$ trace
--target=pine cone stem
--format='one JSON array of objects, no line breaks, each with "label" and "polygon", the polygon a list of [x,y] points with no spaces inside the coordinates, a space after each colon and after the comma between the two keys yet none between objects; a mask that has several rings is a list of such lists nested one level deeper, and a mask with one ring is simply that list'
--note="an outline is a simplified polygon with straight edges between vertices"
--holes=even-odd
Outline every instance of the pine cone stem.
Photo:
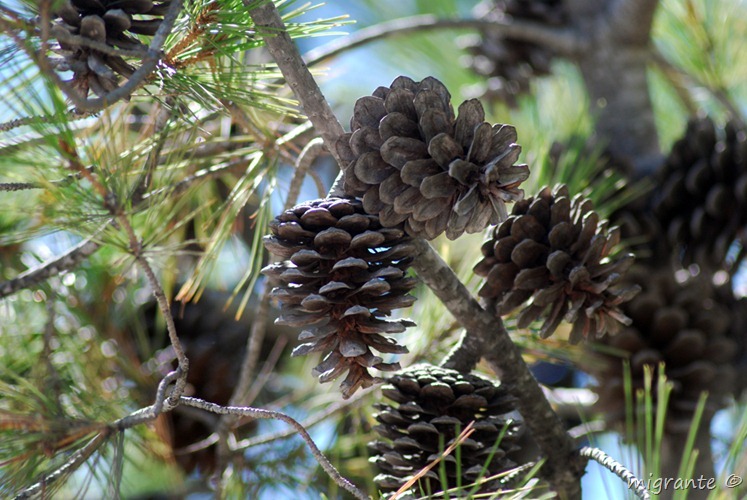
[{"label": "pine cone stem", "polygon": [[481,353],[491,367],[513,391],[514,396],[518,398],[518,409],[522,415],[532,416],[526,422],[538,444],[547,458],[544,473],[562,498],[581,498],[580,479],[587,461],[578,455],[574,441],[567,433],[562,422],[552,409],[541,388],[529,370],[519,351],[510,338],[500,318],[484,310],[457,277],[452,270],[425,240],[417,238],[414,242],[416,255],[412,267],[468,332],[460,342],[461,350],[452,351],[446,359],[447,367],[461,370],[476,362]]}]

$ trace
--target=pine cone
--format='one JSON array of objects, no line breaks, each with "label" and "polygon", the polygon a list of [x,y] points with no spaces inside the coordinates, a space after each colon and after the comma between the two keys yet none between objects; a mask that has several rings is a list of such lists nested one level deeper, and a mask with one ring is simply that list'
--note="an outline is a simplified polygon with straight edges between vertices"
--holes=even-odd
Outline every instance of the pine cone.
[{"label": "pine cone", "polygon": [[[461,472],[461,484],[466,485],[475,481],[483,469],[485,478],[510,469],[515,466],[508,456],[517,449],[516,443],[523,430],[522,426],[507,415],[514,410],[514,400],[504,386],[475,374],[463,374],[453,370],[422,364],[413,366],[391,377],[382,389],[384,396],[396,402],[396,407],[386,404],[376,404],[379,413],[374,417],[381,424],[374,428],[385,441],[376,441],[368,444],[373,455],[370,460],[383,472],[373,479],[383,491],[395,491],[438,456],[470,422],[474,421],[475,432],[461,444],[461,465],[456,467],[455,452],[445,458],[449,489],[457,486],[457,473]],[[414,489],[434,494],[444,489],[436,468],[426,473]],[[498,486],[495,481],[485,484],[485,489],[495,490]],[[505,433],[496,449],[496,443],[505,428]],[[494,448],[494,454],[490,462],[485,464]]]},{"label": "pine cone", "polygon": [[747,135],[733,123],[727,124],[723,131],[717,131],[710,119],[699,119],[689,123],[684,137],[675,143],[669,156],[658,174],[659,193],[654,202],[654,210],[672,245],[680,249],[684,266],[694,263],[711,269],[721,267],[729,248],[736,238],[739,231],[747,228]]},{"label": "pine cone", "polygon": [[326,199],[304,203],[284,212],[269,225],[273,235],[265,237],[265,245],[269,251],[287,261],[266,267],[263,272],[281,283],[272,293],[283,305],[277,324],[306,328],[298,338],[305,342],[293,351],[294,356],[323,351],[329,353],[313,371],[322,383],[337,379],[345,370],[349,372],[341,387],[344,398],[348,398],[360,387],[368,387],[382,380],[370,376],[367,368],[389,371],[399,370],[399,363],[385,363],[371,352],[371,347],[383,353],[405,354],[408,350],[383,334],[399,334],[414,323],[405,319],[390,321],[384,320],[394,309],[411,306],[415,299],[406,293],[416,285],[415,279],[406,276],[405,272],[412,259],[413,246],[400,228],[381,228],[378,217],[365,214],[361,201],[346,199]]},{"label": "pine cone", "polygon": [[[648,365],[656,371],[658,363],[665,362],[666,377],[675,385],[670,398],[666,424],[669,432],[680,433],[687,432],[701,391],[709,391],[706,419],[725,404],[725,399],[734,390],[735,364],[737,352],[736,343],[730,339],[734,325],[733,312],[724,303],[725,294],[734,298],[729,287],[718,287],[701,275],[680,283],[670,271],[644,266],[634,266],[625,279],[642,285],[642,292],[621,308],[632,320],[632,325],[614,337],[602,339],[601,345],[617,349],[630,361],[633,391],[643,388],[644,366]],[[601,353],[599,358],[586,357],[582,360],[590,363],[586,369],[600,382],[596,390],[599,394],[598,408],[614,423],[623,423],[625,418],[624,374],[621,357]]]},{"label": "pine cone", "polygon": [[[469,65],[475,72],[488,78],[482,97],[493,100],[498,100],[516,106],[516,97],[529,91],[531,82],[534,77],[551,74],[551,63],[556,54],[547,47],[505,36],[492,32],[486,32],[481,35],[464,38],[463,46],[470,55],[467,59]],[[556,27],[566,25],[569,15],[562,0],[485,0],[474,8],[474,18],[497,23],[504,23],[511,19],[530,21]]]},{"label": "pine cone", "polygon": [[129,77],[136,69],[119,56],[107,54],[89,47],[70,42],[65,35],[76,35],[120,49],[129,50],[145,50],[146,46],[134,35],[154,36],[168,8],[171,0],[155,3],[151,0],[65,0],[56,13],[58,18],[52,29],[52,35],[58,38],[61,53],[65,62],[74,73],[72,84],[85,96],[91,90],[97,95],[102,96],[117,88],[117,74]]},{"label": "pine cone", "polygon": [[630,299],[638,290],[636,286],[622,287],[616,286],[632,263],[632,254],[616,258],[610,256],[613,249],[619,242],[619,231],[616,227],[608,231],[606,221],[600,221],[590,201],[577,196],[571,200],[567,187],[561,184],[552,191],[545,186],[536,197],[523,200],[515,204],[511,216],[493,230],[493,237],[482,245],[483,259],[475,266],[474,273],[487,279],[478,294],[494,302],[497,314],[505,315],[524,303],[531,300],[518,316],[518,326],[522,329],[544,314],[546,318],[539,334],[544,338],[550,336],[564,318],[573,324],[570,339],[571,343],[606,333],[613,334],[630,321],[619,309],[620,304]]},{"label": "pine cone", "polygon": [[345,163],[345,190],[348,195],[363,196],[363,206],[369,214],[378,214],[383,227],[395,227],[404,222],[406,232],[412,236],[432,239],[445,231],[448,238],[455,239],[465,232],[477,232],[504,219],[506,215],[505,203],[522,199],[523,191],[517,187],[529,176],[527,165],[513,165],[520,153],[515,128],[508,125],[490,125],[484,121],[484,110],[478,100],[465,101],[459,108],[459,116],[455,118],[448,91],[441,82],[431,77],[417,83],[406,77],[397,77],[389,88],[379,87],[372,95],[360,98],[356,103],[351,123],[352,133],[345,134],[337,144],[338,153]]}]

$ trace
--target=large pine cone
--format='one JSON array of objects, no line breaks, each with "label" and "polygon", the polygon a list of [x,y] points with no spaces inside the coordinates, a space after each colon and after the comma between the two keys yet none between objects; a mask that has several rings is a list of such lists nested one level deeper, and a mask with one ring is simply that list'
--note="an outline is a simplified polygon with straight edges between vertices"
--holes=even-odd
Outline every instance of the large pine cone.
[{"label": "large pine cone", "polygon": [[[678,278],[690,278],[680,283],[669,270],[652,268],[647,266],[634,266],[626,278],[643,286],[642,292],[621,308],[634,322],[614,337],[602,339],[600,344],[619,350],[622,356],[630,361],[633,391],[643,388],[644,366],[651,366],[656,377],[658,363],[665,362],[666,376],[675,386],[670,398],[666,422],[669,432],[687,432],[701,391],[709,391],[707,418],[724,405],[726,397],[733,391],[735,374],[734,364],[737,353],[737,344],[729,337],[744,335],[744,331],[734,332],[734,311],[724,304],[726,299],[736,302],[728,286],[718,287],[702,276],[681,276],[684,272],[677,273]],[[598,380],[599,408],[611,422],[621,424],[625,418],[624,374],[622,357],[604,353],[598,357],[585,357],[584,361],[590,364],[585,368]]]},{"label": "large pine cone", "polygon": [[283,307],[277,324],[306,328],[298,338],[304,342],[292,352],[294,356],[323,351],[329,353],[314,370],[321,383],[328,382],[349,371],[341,387],[343,397],[348,398],[360,387],[368,387],[382,380],[370,376],[367,368],[390,371],[399,369],[399,363],[385,363],[371,352],[371,348],[383,353],[405,354],[408,350],[383,334],[401,333],[415,324],[408,320],[384,320],[394,309],[411,306],[415,298],[407,294],[416,284],[415,279],[406,276],[405,272],[411,261],[413,248],[409,239],[400,228],[381,228],[378,217],[365,214],[361,201],[346,199],[325,199],[300,204],[278,216],[269,226],[273,234],[265,238],[265,245],[269,251],[287,261],[265,267],[263,272],[282,283],[272,291]]},{"label": "large pine cone", "polygon": [[338,152],[345,163],[345,190],[348,195],[363,196],[363,205],[368,213],[378,214],[383,227],[394,227],[404,222],[407,234],[432,239],[445,231],[448,238],[454,239],[466,232],[477,232],[506,218],[505,203],[522,199],[523,191],[517,187],[529,176],[527,165],[514,165],[520,153],[515,128],[508,125],[491,125],[484,121],[484,111],[479,101],[473,99],[463,102],[455,119],[449,93],[442,83],[431,77],[417,83],[406,77],[397,77],[389,88],[380,86],[372,95],[360,98],[356,103],[351,123],[351,133],[345,134],[337,144]]},{"label": "large pine cone", "polygon": [[739,231],[747,228],[747,135],[733,123],[727,124],[723,131],[717,131],[710,119],[698,119],[689,123],[684,137],[675,143],[670,154],[658,175],[658,183],[661,187],[654,205],[655,212],[666,232],[671,245],[680,250],[684,265],[695,263],[710,269],[721,267],[730,246],[736,238]]},{"label": "large pine cone", "polygon": [[478,293],[495,304],[496,314],[505,315],[529,300],[529,303],[518,316],[519,328],[526,327],[543,314],[546,318],[539,333],[544,339],[552,334],[563,319],[574,324],[569,338],[572,343],[606,333],[613,334],[630,321],[620,310],[619,305],[628,300],[639,290],[636,286],[621,287],[616,286],[632,263],[632,255],[611,257],[612,250],[619,242],[619,231],[616,227],[608,231],[606,221],[600,221],[590,200],[577,196],[571,199],[567,187],[561,184],[552,191],[545,186],[536,197],[523,200],[515,204],[511,216],[493,230],[492,238],[482,245],[483,258],[474,268],[474,273],[487,279]]},{"label": "large pine cone", "polygon": [[[468,64],[476,73],[488,77],[483,95],[487,99],[499,100],[515,106],[517,96],[529,91],[533,77],[551,74],[551,61],[556,56],[551,48],[524,41],[502,36],[497,33],[487,32],[482,35],[465,38],[464,48],[470,53]],[[567,24],[568,16],[563,0],[484,0],[473,9],[475,18],[498,23],[508,22],[512,19],[531,21],[555,27]]]},{"label": "large pine cone", "polygon": [[133,34],[151,36],[155,34],[170,4],[170,0],[155,3],[151,0],[65,0],[56,13],[58,19],[52,30],[52,34],[58,38],[61,53],[65,61],[74,74],[72,84],[85,96],[91,91],[98,95],[103,96],[117,87],[117,74],[129,77],[136,69],[118,55],[112,55],[66,40],[65,34],[79,36],[103,43],[113,48],[128,50],[144,50],[148,48]]},{"label": "large pine cone", "polygon": [[[465,374],[452,370],[424,364],[413,366],[391,377],[382,389],[384,395],[397,403],[396,407],[386,404],[375,405],[380,412],[374,416],[380,424],[375,429],[385,440],[368,444],[373,453],[372,460],[382,473],[373,479],[383,491],[395,491],[436,458],[447,448],[470,422],[474,421],[475,432],[461,444],[461,465],[457,467],[454,452],[445,458],[448,488],[457,487],[457,474],[461,471],[461,484],[466,485],[475,481],[483,470],[485,478],[510,469],[516,465],[508,457],[519,448],[515,445],[524,428],[507,414],[514,410],[514,399],[502,385],[475,374]],[[427,472],[413,489],[434,494],[444,489],[436,468]],[[494,481],[484,484],[485,490],[496,490],[500,485]],[[494,456],[486,466],[487,460],[495,448]],[[505,428],[505,432],[496,449],[496,444]]]}]

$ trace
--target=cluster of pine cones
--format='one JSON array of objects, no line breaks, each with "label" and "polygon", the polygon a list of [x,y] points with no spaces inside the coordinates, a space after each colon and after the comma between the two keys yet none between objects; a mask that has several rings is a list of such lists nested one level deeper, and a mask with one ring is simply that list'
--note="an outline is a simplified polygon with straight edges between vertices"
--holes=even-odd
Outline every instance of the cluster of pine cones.
[{"label": "cluster of pine cones", "polygon": [[351,123],[351,132],[343,136],[335,146],[344,162],[346,198],[334,198],[303,203],[279,215],[269,226],[273,234],[265,238],[265,246],[282,261],[267,267],[263,272],[278,284],[273,294],[283,307],[280,323],[305,328],[299,338],[303,343],[293,352],[296,356],[320,351],[325,355],[314,371],[322,383],[346,375],[341,387],[345,399],[358,389],[383,381],[369,373],[370,368],[386,371],[399,370],[399,364],[387,358],[408,351],[386,335],[402,333],[415,323],[405,319],[387,320],[394,310],[411,305],[415,299],[407,294],[416,283],[406,272],[415,255],[411,237],[434,238],[442,234],[453,239],[466,232],[478,232],[507,218],[506,204],[524,197],[519,186],[529,174],[527,165],[514,165],[520,152],[514,127],[485,123],[482,105],[475,99],[462,103],[455,114],[446,87],[433,77],[417,82],[400,76],[388,87],[382,87],[357,101]]},{"label": "cluster of pine cones", "polygon": [[119,75],[129,77],[136,69],[121,56],[116,54],[114,50],[105,52],[77,40],[79,38],[104,45],[112,49],[120,49],[128,51],[145,51],[147,47],[137,35],[151,36],[155,34],[172,1],[166,0],[157,3],[150,0],[64,0],[56,12],[56,18],[51,32],[58,42],[57,52],[62,56],[63,63],[60,69],[68,69],[73,72],[72,85],[85,97],[90,91],[99,96],[103,96],[117,88]]},{"label": "cluster of pine cones", "polygon": [[[666,423],[669,432],[687,432],[700,394],[708,390],[706,420],[733,395],[738,395],[747,387],[745,333],[747,329],[747,298],[735,296],[731,279],[742,263],[747,242],[747,132],[734,122],[718,129],[707,117],[690,121],[683,137],[674,144],[670,153],[656,174],[654,190],[613,214],[613,220],[621,224],[626,238],[635,238],[633,248],[637,255],[636,264],[624,279],[627,284],[641,286],[644,291],[621,309],[632,321],[617,336],[601,339],[597,355],[586,357],[590,362],[586,369],[599,380],[599,408],[613,424],[624,422],[623,366],[621,358],[629,360],[634,389],[643,388],[644,367],[655,369],[660,362],[665,362],[667,378],[673,383]],[[618,354],[614,355],[605,349],[612,347]]]},{"label": "cluster of pine cones", "polygon": [[[323,383],[345,375],[341,388],[343,398],[383,380],[370,374],[368,370],[400,371],[399,363],[388,358],[408,351],[390,337],[415,324],[405,319],[388,319],[395,309],[411,306],[414,300],[408,293],[416,283],[406,272],[415,256],[412,238],[433,239],[444,233],[450,240],[497,224],[475,271],[487,279],[480,293],[500,316],[524,304],[519,323],[526,325],[543,316],[542,336],[550,336],[562,320],[573,322],[571,340],[592,339],[631,323],[621,308],[639,289],[620,280],[633,261],[631,256],[618,254],[619,230],[608,228],[585,198],[571,196],[565,186],[543,189],[536,197],[525,199],[519,185],[530,175],[527,165],[515,165],[520,152],[514,127],[486,123],[482,105],[474,99],[463,102],[455,113],[446,87],[431,77],[418,82],[400,76],[388,87],[381,87],[356,102],[350,131],[335,144],[344,168],[344,197],[305,202],[283,212],[272,221],[264,246],[281,260],[263,270],[276,287],[272,293],[283,308],[278,323],[303,329],[294,356],[320,352],[324,356],[314,372]],[[452,455],[445,459],[446,480],[435,471],[426,472],[418,482],[423,491],[434,492],[505,472],[516,465],[511,459],[522,431],[508,389],[481,376],[420,364],[390,377],[382,392],[399,406],[379,405],[377,430],[383,439],[372,444],[373,461],[381,471],[375,482],[386,492],[401,488],[445,447],[455,443],[461,430],[474,421],[474,435],[460,443],[462,462],[458,468]],[[502,487],[495,478],[478,488],[485,491]],[[515,203],[510,216],[506,204]]]}]

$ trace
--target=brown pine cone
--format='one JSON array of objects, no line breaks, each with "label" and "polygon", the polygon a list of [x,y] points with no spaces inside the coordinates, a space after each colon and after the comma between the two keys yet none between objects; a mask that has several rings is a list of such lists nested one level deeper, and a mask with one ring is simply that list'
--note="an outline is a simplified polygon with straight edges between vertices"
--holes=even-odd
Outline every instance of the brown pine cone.
[{"label": "brown pine cone", "polygon": [[445,231],[448,239],[454,239],[466,232],[475,233],[506,218],[505,203],[522,199],[523,191],[517,187],[529,176],[527,165],[514,165],[520,153],[515,128],[508,125],[491,125],[484,121],[484,111],[479,101],[473,99],[462,103],[455,119],[449,93],[442,83],[430,76],[419,83],[401,75],[388,87],[379,87],[372,95],[360,98],[356,103],[351,123],[352,132],[344,135],[337,144],[338,153],[345,163],[345,190],[348,195],[363,196],[363,205],[368,213],[378,215],[383,227],[395,227],[403,223],[407,233],[413,236],[433,239]]},{"label": "brown pine cone", "polygon": [[60,52],[73,74],[72,84],[85,96],[91,90],[97,95],[102,96],[117,88],[117,75],[128,77],[136,70],[120,56],[108,54],[68,40],[65,35],[76,35],[120,49],[129,50],[143,50],[147,48],[135,35],[151,36],[155,34],[172,0],[155,3],[151,0],[65,0],[56,12],[57,19],[52,29],[52,35],[58,38]]},{"label": "brown pine cone", "polygon": [[408,350],[383,334],[400,334],[415,323],[404,319],[389,321],[382,318],[390,315],[394,309],[410,306],[416,299],[408,294],[417,282],[404,273],[412,259],[413,246],[400,228],[381,228],[378,217],[366,214],[359,200],[333,198],[303,203],[279,215],[270,225],[272,235],[265,237],[265,245],[269,251],[286,261],[266,267],[263,272],[281,283],[272,293],[283,306],[277,324],[306,328],[298,338],[305,342],[293,351],[294,356],[322,351],[329,353],[313,371],[322,383],[335,379],[345,372],[349,372],[341,387],[343,397],[348,398],[360,387],[367,387],[382,381],[369,375],[368,368],[390,371],[399,369],[399,363],[387,363],[371,352],[371,348],[383,353],[405,354]]},{"label": "brown pine cone", "polygon": [[[461,473],[461,485],[473,483],[484,470],[483,477],[489,477],[510,469],[516,465],[509,456],[518,449],[517,442],[523,431],[523,426],[508,415],[514,409],[514,399],[502,385],[475,374],[465,374],[452,370],[423,364],[413,366],[391,377],[382,389],[384,396],[396,402],[396,407],[388,404],[376,404],[379,413],[374,417],[381,424],[374,428],[384,440],[370,443],[369,448],[372,452],[371,462],[375,463],[381,472],[374,480],[383,491],[395,491],[436,458],[473,420],[475,432],[461,444],[461,465],[457,466],[454,452],[444,458],[449,489],[458,486],[457,474]],[[444,490],[436,469],[431,469],[412,489],[433,494]],[[501,487],[499,481],[489,481],[483,486],[484,490],[494,491]],[[495,449],[492,459],[486,463]]]},{"label": "brown pine cone", "polygon": [[474,268],[475,274],[487,278],[478,294],[495,304],[496,313],[503,316],[528,301],[529,303],[518,316],[518,327],[525,328],[542,315],[546,318],[540,330],[541,337],[546,338],[552,334],[563,319],[573,324],[569,342],[576,343],[583,338],[592,338],[605,333],[613,334],[630,321],[620,310],[619,305],[628,300],[639,290],[636,286],[621,287],[616,286],[632,263],[633,256],[611,257],[612,250],[619,242],[619,231],[616,227],[608,231],[606,221],[600,221],[589,200],[576,196],[571,200],[567,187],[561,184],[552,191],[545,186],[536,197],[523,200],[515,204],[511,216],[493,230],[492,238],[481,246],[484,257]]},{"label": "brown pine cone", "polygon": [[[596,357],[586,357],[581,361],[590,363],[586,368],[598,381],[598,409],[613,423],[622,424],[625,420],[625,404],[623,359],[629,359],[633,391],[643,388],[644,366],[652,367],[656,376],[658,363],[665,362],[665,375],[675,385],[670,397],[666,423],[669,432],[684,433],[688,430],[701,392],[708,391],[706,419],[724,405],[727,397],[734,389],[737,344],[733,341],[734,311],[724,305],[724,293],[733,298],[731,289],[716,286],[703,276],[681,276],[683,272],[675,274],[666,269],[638,265],[630,270],[625,279],[642,285],[643,291],[622,307],[623,312],[632,319],[632,324],[614,337],[602,339],[598,344],[618,350],[619,355],[601,354]],[[683,283],[677,279],[688,278]]]},{"label": "brown pine cone", "polygon": [[[529,91],[532,79],[538,76],[550,75],[551,71],[551,63],[556,54],[551,48],[485,31],[482,35],[464,38],[463,46],[470,55],[467,59],[469,65],[475,72],[488,78],[482,97],[493,100],[499,100],[515,107],[517,97]],[[475,18],[498,23],[510,22],[511,19],[530,21],[556,27],[566,24],[569,16],[563,0],[485,0],[475,7],[474,14]]]},{"label": "brown pine cone", "polygon": [[666,233],[670,244],[678,249],[684,266],[694,263],[710,269],[722,267],[728,250],[741,230],[747,229],[747,134],[734,123],[727,124],[723,130],[717,130],[711,120],[706,118],[692,121],[688,124],[685,136],[675,143],[669,156],[658,173],[659,192],[654,201],[654,211]]}]

